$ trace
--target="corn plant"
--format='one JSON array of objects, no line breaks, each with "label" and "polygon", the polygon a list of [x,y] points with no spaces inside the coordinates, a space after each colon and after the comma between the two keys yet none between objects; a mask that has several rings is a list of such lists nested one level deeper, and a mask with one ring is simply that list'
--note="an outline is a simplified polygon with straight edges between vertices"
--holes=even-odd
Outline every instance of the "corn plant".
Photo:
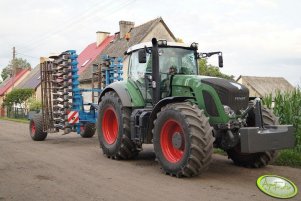
[{"label": "corn plant", "polygon": [[[297,143],[295,150],[299,152],[301,152],[301,92],[300,88],[297,88],[293,91],[289,92],[281,93],[278,91],[275,96],[274,99],[275,104],[273,110],[276,116],[278,116],[281,124],[291,124],[295,127],[296,131],[296,135]],[[271,108],[272,104],[272,94],[270,94],[263,99],[263,104],[270,108]]]},{"label": "corn plant", "polygon": [[273,101],[272,94],[269,94],[267,95],[262,99],[263,103],[267,108],[272,109],[272,105]]}]

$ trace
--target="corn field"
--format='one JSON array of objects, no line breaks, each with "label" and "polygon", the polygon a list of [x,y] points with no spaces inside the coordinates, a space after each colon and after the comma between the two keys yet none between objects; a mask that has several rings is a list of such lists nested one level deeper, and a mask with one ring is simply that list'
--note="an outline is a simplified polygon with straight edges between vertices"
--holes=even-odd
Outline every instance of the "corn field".
[{"label": "corn field", "polygon": [[295,90],[291,92],[287,92],[283,93],[277,92],[274,98],[274,103],[273,100],[272,94],[271,94],[263,98],[263,104],[267,107],[271,109],[272,109],[276,116],[278,116],[281,124],[291,124],[295,127],[296,131],[296,137],[297,143],[295,149],[295,151],[301,152],[301,90],[300,88],[296,88]]}]

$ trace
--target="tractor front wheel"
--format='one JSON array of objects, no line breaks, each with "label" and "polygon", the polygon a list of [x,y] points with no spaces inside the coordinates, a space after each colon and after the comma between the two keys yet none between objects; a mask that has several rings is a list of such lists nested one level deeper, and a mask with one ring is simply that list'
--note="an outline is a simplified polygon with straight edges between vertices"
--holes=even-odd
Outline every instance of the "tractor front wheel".
[{"label": "tractor front wheel", "polygon": [[42,118],[42,114],[37,114],[33,116],[34,117],[30,120],[29,129],[30,135],[32,139],[32,140],[37,141],[41,141],[45,140],[47,136],[47,132],[43,132],[43,126],[42,122],[43,122]]},{"label": "tractor front wheel", "polygon": [[108,157],[114,159],[129,159],[135,157],[138,153],[137,147],[134,143],[130,138],[130,117],[131,111],[129,108],[123,107],[120,99],[116,93],[112,91],[105,94],[102,98],[99,104],[99,109],[97,126],[97,130],[99,142],[104,154]]},{"label": "tractor front wheel", "polygon": [[[258,168],[263,167],[267,165],[275,159],[277,155],[277,152],[272,150],[273,151],[268,151],[256,153],[242,153],[240,150],[240,144],[235,147],[231,149],[227,150],[228,157],[233,160],[233,161],[235,165],[247,167],[252,168]],[[262,116],[264,125],[276,125],[278,124],[278,120],[276,116],[269,110],[265,108],[262,108]],[[252,113],[250,113],[247,119],[247,122],[248,126],[255,126],[255,115]]]},{"label": "tractor front wheel", "polygon": [[213,144],[214,138],[212,134],[212,129],[207,118],[204,113],[204,111],[199,109],[198,106],[188,102],[182,103],[174,103],[168,104],[157,114],[157,118],[154,123],[153,135],[154,137],[154,148],[156,156],[166,174],[179,177],[185,176],[186,177],[190,177],[198,175],[208,168],[210,163],[213,150]]}]

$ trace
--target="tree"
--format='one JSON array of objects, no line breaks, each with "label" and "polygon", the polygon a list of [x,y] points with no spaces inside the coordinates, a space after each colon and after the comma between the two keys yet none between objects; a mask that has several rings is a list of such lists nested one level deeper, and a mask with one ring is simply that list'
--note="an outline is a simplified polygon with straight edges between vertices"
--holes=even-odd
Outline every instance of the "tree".
[{"label": "tree", "polygon": [[28,63],[26,59],[18,58],[14,58],[16,59],[12,59],[8,65],[4,68],[3,69],[1,73],[2,80],[4,80],[11,75],[12,75],[12,67],[16,68],[27,69],[25,68],[30,68],[30,63]]},{"label": "tree", "polygon": [[28,99],[29,110],[31,111],[38,110],[42,108],[42,105],[41,101],[35,99],[35,98],[32,97]]},{"label": "tree", "polygon": [[6,66],[8,67],[3,68],[1,74],[2,79],[3,81],[8,77],[11,75],[11,70],[10,66]]},{"label": "tree", "polygon": [[218,77],[230,80],[234,80],[234,76],[232,75],[223,74],[220,70],[219,67],[214,66],[210,64],[208,64],[207,59],[206,59],[203,58],[198,60],[199,69],[199,73],[202,75],[216,77]]},{"label": "tree", "polygon": [[5,97],[3,103],[3,105],[9,108],[10,108],[15,104],[24,104],[25,108],[27,108],[27,100],[33,95],[34,91],[34,89],[29,89],[29,88],[27,89],[15,89],[8,93]]}]

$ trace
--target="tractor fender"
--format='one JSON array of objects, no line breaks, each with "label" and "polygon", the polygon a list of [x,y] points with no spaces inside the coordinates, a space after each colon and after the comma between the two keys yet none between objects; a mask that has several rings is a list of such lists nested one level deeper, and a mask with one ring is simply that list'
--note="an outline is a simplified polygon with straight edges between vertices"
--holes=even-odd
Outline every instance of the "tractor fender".
[{"label": "tractor fender", "polygon": [[118,95],[121,101],[123,106],[126,107],[132,107],[131,98],[126,88],[126,85],[120,82],[114,82],[105,88],[101,93],[98,100],[98,104],[100,103],[101,99],[104,95],[106,93],[110,91],[115,91]]},{"label": "tractor fender", "polygon": [[147,136],[146,138],[148,143],[151,143],[152,137],[152,130],[154,126],[154,120],[156,119],[157,115],[157,114],[161,109],[161,108],[170,103],[178,102],[182,102],[187,100],[190,99],[196,99],[193,97],[176,96],[174,97],[167,97],[163,99],[160,100],[154,107],[150,115],[149,119],[149,123],[147,131]]}]

